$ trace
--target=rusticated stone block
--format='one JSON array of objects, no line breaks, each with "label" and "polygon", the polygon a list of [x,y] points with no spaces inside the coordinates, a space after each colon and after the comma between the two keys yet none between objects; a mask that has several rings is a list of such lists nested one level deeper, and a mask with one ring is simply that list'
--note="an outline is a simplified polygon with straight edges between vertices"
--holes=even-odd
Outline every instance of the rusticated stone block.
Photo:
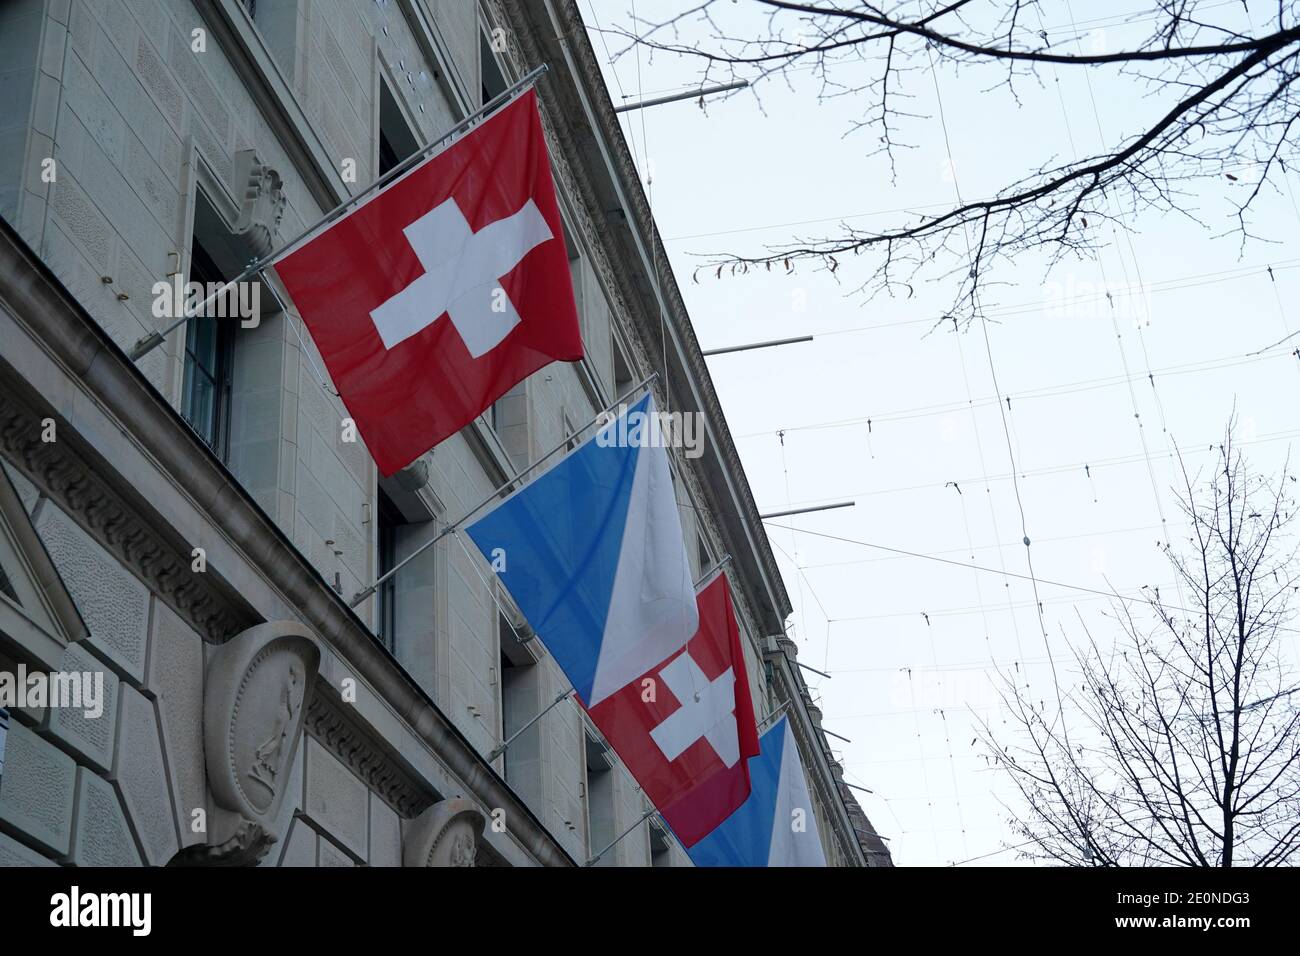
[{"label": "rusticated stone block", "polygon": [[0,832],[0,869],[10,867],[48,867],[56,865],[54,862],[8,836]]},{"label": "rusticated stone block", "polygon": [[113,785],[84,767],[78,769],[76,815],[70,857],[75,866],[118,866],[136,867],[141,865],[140,855]]},{"label": "rusticated stone block", "polygon": [[307,738],[305,813],[317,827],[329,834],[362,859],[367,859],[368,803],[368,789],[347,767],[312,738]]},{"label": "rusticated stone block", "polygon": [[119,737],[113,775],[121,790],[126,812],[144,850],[146,861],[151,866],[164,866],[179,849],[176,818],[170,797],[157,722],[151,702],[132,688],[123,685],[122,711],[118,731]]},{"label": "rusticated stone block", "polygon": [[67,586],[90,632],[88,640],[110,662],[136,683],[143,682],[147,650],[148,590],[143,584],[65,514],[47,500],[40,507],[36,525],[49,553]]},{"label": "rusticated stone block", "polygon": [[118,677],[101,661],[87,649],[75,643],[65,650],[59,668],[62,672],[77,672],[83,674],[103,674],[102,711],[98,716],[86,716],[86,708],[46,707],[48,732],[96,769],[108,773],[112,767],[115,743],[118,705],[121,683]]},{"label": "rusticated stone block", "polygon": [[164,757],[176,797],[176,813],[181,846],[205,843],[205,834],[192,832],[192,811],[206,806],[205,758],[202,728],[204,663],[202,639],[172,609],[160,601],[155,600],[151,652],[146,687],[155,695]]},{"label": "rusticated stone block", "polygon": [[12,723],[7,734],[4,774],[0,784],[0,822],[5,828],[19,831],[45,849],[58,856],[68,854],[73,823],[74,795],[77,766],[70,757],[22,725]]}]

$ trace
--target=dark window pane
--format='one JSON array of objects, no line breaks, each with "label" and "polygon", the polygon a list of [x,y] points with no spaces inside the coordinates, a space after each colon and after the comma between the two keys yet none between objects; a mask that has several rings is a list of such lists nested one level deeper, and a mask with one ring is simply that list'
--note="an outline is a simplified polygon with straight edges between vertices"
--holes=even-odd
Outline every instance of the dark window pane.
[{"label": "dark window pane", "polygon": [[0,592],[15,603],[21,606],[21,602],[14,589],[11,581],[4,567],[0,565]]},{"label": "dark window pane", "polygon": [[[229,395],[235,319],[200,315],[191,318],[186,325],[185,363],[182,396],[182,414],[208,446],[221,458],[225,458],[229,420]],[[228,281],[196,238],[192,246],[190,281],[203,284],[205,291]],[[213,301],[207,311],[216,311],[217,302]]]}]

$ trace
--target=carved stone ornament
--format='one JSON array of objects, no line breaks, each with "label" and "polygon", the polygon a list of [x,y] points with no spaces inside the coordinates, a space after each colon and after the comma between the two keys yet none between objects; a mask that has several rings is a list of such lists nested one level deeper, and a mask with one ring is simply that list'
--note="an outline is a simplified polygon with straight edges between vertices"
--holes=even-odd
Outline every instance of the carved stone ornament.
[{"label": "carved stone ornament", "polygon": [[269,254],[277,243],[279,226],[286,206],[282,178],[276,170],[260,162],[253,150],[240,150],[235,153],[234,168],[235,187],[239,192],[239,211],[233,232],[244,237],[254,255],[260,257]]},{"label": "carved stone ornament", "polygon": [[475,865],[479,841],[485,825],[485,818],[472,802],[462,797],[441,801],[429,807],[407,826],[403,840],[403,865],[407,867],[471,867]]},{"label": "carved stone ornament", "polygon": [[209,831],[212,849],[231,842],[236,850],[250,846],[261,855],[274,841],[274,837],[254,838],[247,832],[246,823],[270,832],[285,793],[285,783],[302,736],[303,722],[320,662],[320,649],[308,630],[296,622],[274,622],[253,626],[213,651],[206,673],[203,734],[208,779],[216,809]]},{"label": "carved stone ornament", "polygon": [[182,849],[166,865],[176,867],[201,866],[251,866],[256,864],[276,842],[276,838],[260,825],[241,818],[235,825],[230,837],[220,844],[196,844]]}]

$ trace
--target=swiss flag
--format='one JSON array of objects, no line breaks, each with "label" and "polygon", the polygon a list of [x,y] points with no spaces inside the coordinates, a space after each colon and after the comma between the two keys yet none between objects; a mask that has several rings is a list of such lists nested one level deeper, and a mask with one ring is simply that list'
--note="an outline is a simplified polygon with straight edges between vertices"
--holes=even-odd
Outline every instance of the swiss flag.
[{"label": "swiss flag", "polygon": [[747,672],[727,579],[721,572],[696,594],[700,628],[688,644],[640,677],[587,710],[592,719],[684,845],[693,846],[744,803],[750,792],[748,758],[760,752]]},{"label": "swiss flag", "polygon": [[384,476],[396,472],[470,422],[525,377],[553,361],[578,361],[583,353],[566,246],[534,91],[530,89],[444,150],[423,161],[274,266],[310,332],[351,417]]}]

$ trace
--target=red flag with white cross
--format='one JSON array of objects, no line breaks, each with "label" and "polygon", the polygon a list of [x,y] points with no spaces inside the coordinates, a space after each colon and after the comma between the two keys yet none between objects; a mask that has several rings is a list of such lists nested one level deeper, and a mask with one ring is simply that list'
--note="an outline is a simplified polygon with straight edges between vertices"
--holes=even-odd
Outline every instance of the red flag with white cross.
[{"label": "red flag with white cross", "polygon": [[689,643],[655,667],[587,710],[590,716],[682,843],[690,848],[743,804],[750,792],[748,758],[759,754],[759,742],[744,656],[726,574],[719,573],[697,592],[699,628]]},{"label": "red flag with white cross", "polygon": [[522,379],[553,361],[579,361],[583,353],[566,246],[534,90],[528,90],[445,149],[424,160],[274,265],[313,339],[347,409],[383,475],[396,472],[476,418]]}]

